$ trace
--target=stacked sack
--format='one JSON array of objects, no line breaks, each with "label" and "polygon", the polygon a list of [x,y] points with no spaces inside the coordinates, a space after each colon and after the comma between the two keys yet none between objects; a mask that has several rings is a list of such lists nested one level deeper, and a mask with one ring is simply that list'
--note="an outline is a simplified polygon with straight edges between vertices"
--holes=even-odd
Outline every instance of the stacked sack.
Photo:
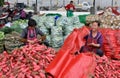
[{"label": "stacked sack", "polygon": [[120,36],[119,32],[120,34],[120,30],[116,30],[115,34],[116,42],[117,48],[116,46],[116,51],[114,55],[115,58],[120,59]]},{"label": "stacked sack", "polygon": [[105,33],[102,34],[104,39],[103,42],[103,48],[106,55],[106,56],[111,57],[113,57],[115,52],[116,52],[116,46],[117,48],[116,42],[116,38],[114,37],[115,33],[115,31],[111,29],[103,29],[103,32]]},{"label": "stacked sack", "polygon": [[79,28],[85,25],[81,23],[80,22],[78,17],[68,17],[60,16],[62,17],[58,16],[57,20],[56,18],[56,23],[55,20],[56,16],[44,16],[46,15],[42,16],[36,15],[31,18],[35,19],[37,21],[38,27],[42,32],[43,30],[43,33],[45,33],[47,37],[46,36],[47,40],[52,47],[60,47],[63,43],[67,36],[72,32],[74,28]]},{"label": "stacked sack", "polygon": [[63,33],[62,27],[58,26],[57,28],[57,26],[53,26],[51,29],[51,38],[52,42],[51,40],[52,44],[52,47],[60,47],[63,43],[63,35],[62,31]]},{"label": "stacked sack", "polygon": [[108,28],[110,29],[106,28],[101,28],[99,31],[102,33],[103,37],[103,43],[102,48],[105,54],[108,58],[116,59],[120,59],[120,48],[119,50],[120,44],[120,35],[119,34],[120,30],[115,30]]},{"label": "stacked sack", "polygon": [[106,8],[108,9],[105,9],[103,13],[98,15],[97,14],[95,15],[89,15],[86,17],[86,21],[89,22],[87,23],[97,20],[101,22],[101,27],[104,28],[111,28],[116,29],[120,28],[120,15],[116,15],[113,13],[111,8]]}]

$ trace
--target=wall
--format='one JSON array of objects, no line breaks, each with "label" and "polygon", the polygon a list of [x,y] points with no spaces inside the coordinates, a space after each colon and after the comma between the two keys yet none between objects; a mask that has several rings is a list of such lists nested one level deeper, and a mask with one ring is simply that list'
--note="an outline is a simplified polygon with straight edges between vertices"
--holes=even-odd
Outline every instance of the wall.
[{"label": "wall", "polygon": [[[47,5],[51,6],[52,3],[52,6],[56,5],[63,6],[64,6],[70,2],[71,0],[38,0],[38,4],[40,5],[44,5],[49,6]],[[99,6],[102,8],[109,6],[111,6],[112,4],[112,0],[95,0],[96,2],[96,7]],[[14,3],[18,1],[19,2],[25,2],[23,3],[27,4],[27,0],[6,0],[4,1],[9,1],[10,3]],[[78,2],[82,3],[84,1],[90,2],[92,5],[93,1],[94,0],[73,0],[75,3],[79,3]],[[113,0],[113,5],[114,5],[120,6],[120,0]],[[29,4],[30,6],[34,3],[35,3],[36,0],[29,0]],[[52,1],[52,2],[50,5],[50,1]],[[57,3],[58,3],[58,4],[57,5]],[[115,4],[115,3],[116,3],[117,4]]]}]

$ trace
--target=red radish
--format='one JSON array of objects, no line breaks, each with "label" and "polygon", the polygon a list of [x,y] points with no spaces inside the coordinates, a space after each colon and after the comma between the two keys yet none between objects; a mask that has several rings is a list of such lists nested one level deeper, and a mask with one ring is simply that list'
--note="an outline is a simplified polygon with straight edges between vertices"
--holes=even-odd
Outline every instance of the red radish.
[{"label": "red radish", "polygon": [[[97,63],[97,65],[95,71],[95,78],[108,78],[106,77],[111,78],[119,78],[120,75],[119,70],[120,70],[119,65],[120,67],[120,61],[119,60],[115,61],[116,60],[110,60],[107,58],[101,57],[101,59],[96,59]],[[101,60],[101,61],[100,62],[100,60]]]},{"label": "red radish", "polygon": [[44,73],[40,73],[40,78],[45,78],[45,74]]},{"label": "red radish", "polygon": [[[54,49],[48,48],[46,46],[42,45],[35,44],[33,45],[28,45],[21,47],[23,48],[13,50],[11,54],[7,54],[7,52],[5,52],[2,54],[0,54],[1,58],[0,56],[0,77],[5,74],[6,77],[13,78],[45,78],[45,77],[44,73],[40,72],[45,70],[43,69],[46,68],[46,67],[53,59],[55,55],[56,54]],[[34,75],[30,74],[34,71],[40,73],[36,75],[35,73]],[[45,60],[47,59],[47,56],[49,60],[50,59],[49,61]]]}]

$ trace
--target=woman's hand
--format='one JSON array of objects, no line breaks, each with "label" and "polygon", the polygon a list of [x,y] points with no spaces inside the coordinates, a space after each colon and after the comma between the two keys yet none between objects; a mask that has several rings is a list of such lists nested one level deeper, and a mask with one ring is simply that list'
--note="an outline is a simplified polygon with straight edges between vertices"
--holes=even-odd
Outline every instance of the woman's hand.
[{"label": "woman's hand", "polygon": [[89,44],[87,45],[89,46],[95,46],[95,43],[91,43]]},{"label": "woman's hand", "polygon": [[39,42],[43,42],[42,41],[41,37],[40,39],[38,39]]},{"label": "woman's hand", "polygon": [[33,40],[27,40],[28,43],[33,44],[36,42]]},{"label": "woman's hand", "polygon": [[89,46],[98,47],[99,49],[100,45],[100,44],[91,43],[87,45]]},{"label": "woman's hand", "polygon": [[90,44],[86,44],[89,46],[94,46],[94,43],[88,43]]}]

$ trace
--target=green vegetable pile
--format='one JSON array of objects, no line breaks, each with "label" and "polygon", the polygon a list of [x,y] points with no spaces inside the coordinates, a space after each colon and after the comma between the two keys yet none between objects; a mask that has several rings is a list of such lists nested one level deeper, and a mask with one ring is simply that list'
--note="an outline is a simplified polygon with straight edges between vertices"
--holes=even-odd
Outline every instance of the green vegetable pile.
[{"label": "green vegetable pile", "polygon": [[5,36],[4,33],[5,32],[0,31],[0,40],[3,40]]},{"label": "green vegetable pile", "polygon": [[[80,19],[78,16],[74,17],[70,17],[60,16],[57,14],[54,15],[53,13],[52,15],[50,14],[48,15],[42,15],[44,16],[35,15],[32,17],[35,21],[36,19],[37,25],[37,26],[45,35],[46,33],[47,38],[46,36],[48,42],[50,45],[50,46],[54,47],[58,47],[62,46],[63,43],[66,38],[73,30],[73,29],[82,27],[83,25],[84,27],[84,24],[80,22],[79,18]],[[28,25],[28,20],[17,20],[13,22],[11,27],[5,27],[1,29],[0,30],[1,31],[5,33],[5,34],[9,34],[9,35],[14,31],[20,34],[22,31],[22,29],[26,28]],[[59,16],[56,21],[55,23],[55,20],[56,16]]]},{"label": "green vegetable pile", "polygon": [[1,54],[4,50],[3,46],[4,44],[4,36],[5,38],[4,32],[0,31],[0,52]]}]

